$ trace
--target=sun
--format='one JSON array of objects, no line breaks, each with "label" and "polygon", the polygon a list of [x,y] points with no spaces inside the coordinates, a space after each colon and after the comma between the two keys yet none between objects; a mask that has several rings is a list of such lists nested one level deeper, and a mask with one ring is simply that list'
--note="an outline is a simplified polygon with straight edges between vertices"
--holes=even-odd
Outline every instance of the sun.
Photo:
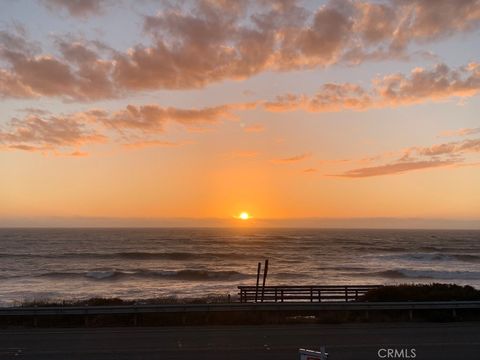
[{"label": "sun", "polygon": [[238,218],[242,220],[247,220],[251,218],[250,214],[246,212],[241,212]]}]

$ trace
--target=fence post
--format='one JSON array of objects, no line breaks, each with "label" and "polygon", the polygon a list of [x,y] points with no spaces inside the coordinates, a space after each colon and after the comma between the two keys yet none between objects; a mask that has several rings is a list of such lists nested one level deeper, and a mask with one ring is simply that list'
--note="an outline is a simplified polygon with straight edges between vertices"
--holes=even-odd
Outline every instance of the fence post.
[{"label": "fence post", "polygon": [[257,271],[256,287],[255,294],[255,302],[257,302],[258,298],[258,293],[259,283],[261,267],[261,262],[258,262]]},{"label": "fence post", "polygon": [[263,304],[264,298],[264,293],[266,281],[268,274],[268,259],[266,259],[265,262],[263,278],[262,292],[261,297],[261,301]]}]

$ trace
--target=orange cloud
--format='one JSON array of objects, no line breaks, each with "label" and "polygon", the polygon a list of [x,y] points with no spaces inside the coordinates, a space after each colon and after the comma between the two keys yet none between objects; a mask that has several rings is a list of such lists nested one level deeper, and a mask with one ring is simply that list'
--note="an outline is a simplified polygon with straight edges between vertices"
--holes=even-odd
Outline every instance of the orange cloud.
[{"label": "orange cloud", "polygon": [[153,140],[145,140],[141,141],[138,141],[130,143],[123,144],[123,148],[124,147],[128,149],[139,149],[147,147],[177,147],[181,145],[180,143],[167,141]]},{"label": "orange cloud", "polygon": [[[465,159],[463,154],[472,153],[480,153],[480,139],[468,139],[463,141],[437,144],[427,147],[410,147],[403,150],[403,155],[399,159],[386,164],[375,166],[352,169],[333,176],[357,178],[403,173],[415,170],[456,165],[462,165]],[[383,157],[381,156],[370,158],[374,161]],[[391,152],[387,155],[391,156]]]},{"label": "orange cloud", "polygon": [[452,165],[457,162],[453,160],[430,160],[428,161],[421,161],[399,162],[392,163],[384,165],[369,167],[355,169],[347,171],[341,174],[334,176],[357,178],[369,177],[395,174],[409,172],[409,171],[425,169],[432,168],[448,166]]},{"label": "orange cloud", "polygon": [[302,161],[312,156],[311,155],[310,153],[305,153],[303,154],[296,155],[291,157],[283,158],[272,160],[275,163],[293,163]]}]

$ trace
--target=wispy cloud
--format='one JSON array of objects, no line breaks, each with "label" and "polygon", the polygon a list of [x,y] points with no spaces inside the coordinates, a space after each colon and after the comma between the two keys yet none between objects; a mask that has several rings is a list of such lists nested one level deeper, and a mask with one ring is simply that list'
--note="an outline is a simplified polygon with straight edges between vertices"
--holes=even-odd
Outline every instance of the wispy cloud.
[{"label": "wispy cloud", "polygon": [[[384,164],[366,167],[355,168],[332,176],[336,176],[354,178],[368,177],[404,173],[416,170],[452,166],[459,166],[464,165],[465,154],[480,153],[480,139],[469,139],[461,141],[437,144],[426,147],[416,146],[407,148],[402,151],[399,158]],[[379,156],[371,158],[380,160],[384,156]],[[389,156],[393,155],[389,152]]]},{"label": "wispy cloud", "polygon": [[271,161],[279,164],[284,164],[300,162],[310,157],[311,157],[311,153],[304,153],[302,154],[301,154],[289,157],[275,159]]},{"label": "wispy cloud", "polygon": [[139,149],[149,147],[177,147],[182,145],[182,143],[168,141],[154,140],[142,140],[144,141],[139,141],[128,143],[122,144],[123,147],[129,149]]},{"label": "wispy cloud", "polygon": [[377,166],[360,168],[349,170],[345,172],[334,176],[357,178],[370,177],[403,173],[418,170],[432,168],[449,166],[454,164],[457,162],[454,160],[430,160],[428,161],[416,161],[396,162]]},{"label": "wispy cloud", "polygon": [[62,10],[66,10],[70,16],[76,17],[83,18],[87,17],[91,15],[97,15],[101,13],[105,6],[107,2],[106,0],[40,0],[49,10],[53,11]]},{"label": "wispy cloud", "polygon": [[222,106],[193,109],[185,109],[169,107],[162,107],[158,105],[127,106],[121,110],[110,112],[99,109],[95,109],[58,116],[36,111],[28,111],[24,118],[14,118],[9,121],[4,128],[0,128],[0,149],[7,150],[40,151],[54,151],[60,148],[77,147],[94,143],[101,143],[111,139],[127,148],[136,148],[150,146],[176,146],[180,144],[150,138],[154,135],[164,134],[166,123],[177,123],[188,129],[199,129],[207,125],[218,124],[223,120],[235,118],[233,110],[239,107],[235,104]]},{"label": "wispy cloud", "polygon": [[463,129],[453,130],[449,130],[441,132],[439,136],[442,137],[459,137],[471,135],[478,134],[480,133],[480,128],[461,128]]}]

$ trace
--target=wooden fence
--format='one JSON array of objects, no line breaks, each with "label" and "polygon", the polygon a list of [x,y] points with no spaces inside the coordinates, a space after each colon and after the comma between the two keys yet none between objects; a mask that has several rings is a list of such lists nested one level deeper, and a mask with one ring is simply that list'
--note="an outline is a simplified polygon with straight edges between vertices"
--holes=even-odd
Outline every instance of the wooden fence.
[{"label": "wooden fence", "polygon": [[370,290],[382,287],[382,285],[349,285],[345,286],[339,285],[328,285],[324,286],[264,286],[238,286],[239,292],[239,298],[241,303],[256,302],[317,302],[334,301],[341,302],[358,301],[364,294]]}]

